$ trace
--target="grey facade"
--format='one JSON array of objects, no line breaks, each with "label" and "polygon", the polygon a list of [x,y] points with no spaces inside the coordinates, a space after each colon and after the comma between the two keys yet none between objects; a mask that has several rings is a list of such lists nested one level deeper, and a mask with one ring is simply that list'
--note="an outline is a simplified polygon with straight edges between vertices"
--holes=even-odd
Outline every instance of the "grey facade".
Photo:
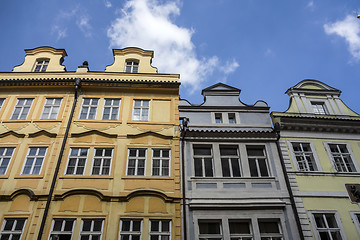
[{"label": "grey facade", "polygon": [[262,101],[258,101],[253,105],[246,105],[239,100],[240,89],[219,83],[203,90],[204,102],[199,105],[194,105],[185,100],[180,100],[179,107],[180,118],[186,120],[187,124],[183,124],[181,140],[183,150],[182,154],[184,175],[183,184],[184,204],[183,209],[185,224],[184,231],[187,239],[259,239],[263,237],[269,237],[263,239],[300,239],[285,180],[276,143],[277,136],[273,129],[271,124],[268,105]]}]

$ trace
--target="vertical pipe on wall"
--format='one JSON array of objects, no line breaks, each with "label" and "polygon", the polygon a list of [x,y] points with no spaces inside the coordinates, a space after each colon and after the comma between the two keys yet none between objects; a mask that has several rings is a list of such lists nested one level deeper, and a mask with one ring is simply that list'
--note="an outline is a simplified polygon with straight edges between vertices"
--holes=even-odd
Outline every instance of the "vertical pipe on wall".
[{"label": "vertical pipe on wall", "polygon": [[57,162],[57,164],[55,169],[53,178],[49,192],[43,216],[38,235],[37,240],[41,240],[45,225],[47,216],[49,209],[56,182],[59,171],[60,166],[64,151],[70,128],[78,97],[78,92],[81,86],[81,79],[77,78],[76,77],[74,84],[75,84],[74,95],[74,100],[72,108],[70,114],[66,129],[61,148]]},{"label": "vertical pipe on wall", "polygon": [[187,118],[183,118],[182,121],[182,123],[180,127],[181,133],[180,132],[181,144],[181,168],[182,188],[182,198],[183,206],[182,204],[183,228],[183,240],[187,240],[187,224],[186,205],[186,196],[185,181],[186,183],[185,176],[185,160],[184,151],[185,145],[184,147],[185,142],[185,138],[186,132],[188,128],[188,120]]}]

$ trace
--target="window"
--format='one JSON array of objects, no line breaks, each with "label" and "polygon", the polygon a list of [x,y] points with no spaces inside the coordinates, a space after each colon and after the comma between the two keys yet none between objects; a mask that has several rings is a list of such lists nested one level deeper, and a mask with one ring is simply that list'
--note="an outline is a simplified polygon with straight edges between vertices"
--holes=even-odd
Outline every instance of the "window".
[{"label": "window", "polygon": [[230,240],[251,240],[253,239],[253,235],[251,227],[251,224],[249,220],[229,220],[229,226],[230,236]]},{"label": "window", "polygon": [[11,117],[11,120],[25,120],[27,117],[32,104],[33,100],[32,98],[19,98],[17,101],[16,105]]},{"label": "window", "polygon": [[3,104],[5,100],[4,98],[0,98],[0,109],[1,109]]},{"label": "window", "polygon": [[21,236],[26,222],[26,218],[5,218],[1,228],[0,237],[1,240],[14,240],[21,239]]},{"label": "window", "polygon": [[258,223],[260,232],[261,240],[279,240],[283,239],[282,236],[281,228],[278,220],[272,219],[260,219],[262,220],[258,220]]},{"label": "window", "polygon": [[200,220],[198,221],[199,229],[199,240],[222,240],[222,234],[221,221],[219,220]]},{"label": "window", "polygon": [[127,171],[127,175],[130,176],[144,176],[145,174],[145,167],[146,153],[146,149],[129,149],[128,162]]},{"label": "window", "polygon": [[338,172],[356,172],[356,169],[351,158],[351,156],[347,148],[346,144],[329,144],[330,151],[332,155],[333,160],[335,169]]},{"label": "window", "polygon": [[339,240],[343,239],[341,231],[341,224],[340,220],[336,214],[337,213],[313,213],[313,217],[312,221],[313,229],[316,235],[317,239],[326,239]]},{"label": "window", "polygon": [[97,110],[98,100],[100,99],[92,98],[84,98],[83,101],[82,107],[79,119],[95,119]]},{"label": "window", "polygon": [[45,147],[30,147],[28,151],[28,152],[24,166],[22,172],[23,175],[36,175],[40,174],[44,158],[45,157],[47,148]]},{"label": "window", "polygon": [[13,147],[0,147],[0,175],[4,175],[6,172],[10,162],[15,148]]},{"label": "window", "polygon": [[194,146],[194,156],[195,176],[198,177],[213,177],[212,155],[212,150],[211,146]]},{"label": "window", "polygon": [[150,101],[148,100],[134,100],[133,116],[132,120],[137,121],[148,121],[149,117],[149,105]]},{"label": "window", "polygon": [[215,123],[216,123],[218,124],[223,123],[222,118],[222,113],[215,113]]},{"label": "window", "polygon": [[139,62],[135,60],[130,60],[126,61],[126,67],[125,72],[130,73],[138,73]]},{"label": "window", "polygon": [[229,124],[236,124],[236,122],[235,113],[228,113],[228,118]]},{"label": "window", "polygon": [[43,59],[45,60],[37,60],[34,70],[34,72],[45,72],[48,66],[49,62],[49,60],[47,59]]},{"label": "window", "polygon": [[51,231],[50,236],[50,240],[71,240],[72,236],[73,229],[74,227],[75,219],[54,219],[52,223]]},{"label": "window", "polygon": [[325,106],[324,102],[311,102],[311,103],[313,110],[314,114],[316,114],[323,115],[328,114],[328,113]]},{"label": "window", "polygon": [[82,223],[80,235],[80,239],[83,240],[100,240],[102,236],[103,221],[105,220],[101,219],[82,219]]},{"label": "window", "polygon": [[169,220],[150,220],[150,240],[170,240],[171,232],[171,221]]},{"label": "window", "polygon": [[269,172],[268,170],[266,156],[264,147],[247,146],[247,152],[250,170],[250,173],[252,177],[265,177],[269,176]]},{"label": "window", "polygon": [[102,119],[105,120],[118,120],[119,116],[120,102],[122,100],[118,99],[105,99],[103,114]]},{"label": "window", "polygon": [[141,238],[142,224],[142,220],[140,219],[122,219],[120,225],[121,223],[120,230],[120,240],[140,240]]},{"label": "window", "polygon": [[60,98],[46,98],[45,104],[43,110],[41,117],[41,119],[57,119],[62,99]]},{"label": "window", "polygon": [[113,148],[95,148],[95,152],[93,161],[92,174],[93,175],[109,175],[110,173],[110,168],[112,157]]},{"label": "window", "polygon": [[83,175],[85,167],[88,152],[88,148],[71,148],[70,152],[69,157],[68,163],[66,171],[66,175]]},{"label": "window", "polygon": [[152,152],[152,176],[169,176],[170,170],[169,172],[170,166],[170,150],[168,149],[153,149]]},{"label": "window", "polygon": [[350,214],[357,230],[357,231],[360,236],[360,212],[350,212]]},{"label": "window", "polygon": [[300,171],[316,171],[318,170],[316,165],[314,157],[309,143],[292,143],[292,145],[297,163],[298,167]]},{"label": "window", "polygon": [[235,146],[220,146],[220,150],[221,160],[222,169],[223,177],[241,177],[240,161],[237,147]]}]

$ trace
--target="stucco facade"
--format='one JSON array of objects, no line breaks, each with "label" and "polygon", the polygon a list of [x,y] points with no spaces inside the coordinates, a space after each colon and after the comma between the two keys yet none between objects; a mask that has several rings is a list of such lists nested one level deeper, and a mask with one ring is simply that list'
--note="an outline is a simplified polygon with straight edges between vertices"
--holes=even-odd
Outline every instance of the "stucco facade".
[{"label": "stucco facade", "polygon": [[86,62],[73,72],[68,72],[62,64],[66,54],[65,50],[48,47],[26,50],[25,61],[10,72],[0,72],[0,121],[0,235],[24,239],[129,239],[146,239],[167,236],[172,239],[181,239],[181,222],[180,155],[178,121],[179,74],[159,74],[151,64],[153,52],[135,48],[117,49],[113,51],[115,61],[102,72],[90,71]]},{"label": "stucco facade", "polygon": [[192,104],[185,100],[180,100],[179,107],[180,119],[183,119],[181,138],[184,183],[183,188],[184,203],[183,208],[184,233],[187,239],[271,239],[299,239],[299,234],[287,189],[276,143],[277,136],[271,125],[268,105],[261,100],[252,105],[243,104],[239,98],[240,90],[222,83],[218,83],[203,90],[204,102],[199,105]]},{"label": "stucco facade", "polygon": [[340,98],[341,91],[316,80],[304,80],[286,91],[290,98],[290,106],[284,113],[276,112],[271,113],[274,124],[279,124],[281,138],[280,143],[287,172],[291,182],[291,186],[301,221],[302,229],[305,239],[359,239],[360,234],[359,223],[360,213],[358,193],[359,189],[360,143],[360,116],[345,105]]}]

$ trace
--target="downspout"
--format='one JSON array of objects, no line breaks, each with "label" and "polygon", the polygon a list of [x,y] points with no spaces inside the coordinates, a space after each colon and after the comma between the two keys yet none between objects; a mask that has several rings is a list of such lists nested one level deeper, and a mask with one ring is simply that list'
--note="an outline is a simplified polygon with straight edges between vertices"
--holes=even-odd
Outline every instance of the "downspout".
[{"label": "downspout", "polygon": [[55,186],[59,170],[65,147],[73,117],[78,97],[78,90],[80,89],[81,85],[81,79],[77,78],[75,79],[74,100],[73,105],[70,114],[62,144],[54,174],[49,193],[44,211],[43,217],[42,220],[39,231],[37,240],[41,240],[45,225],[46,220],[48,213],[51,201]]},{"label": "downspout", "polygon": [[287,188],[289,193],[291,205],[295,216],[295,219],[299,233],[300,239],[303,240],[304,240],[304,236],[303,234],[300,220],[296,206],[293,193],[291,187],[290,181],[286,171],[286,168],[279,142],[280,136],[280,127],[279,123],[275,123],[274,126],[274,130],[276,133],[277,138],[276,140],[276,144],[279,155],[280,160]]},{"label": "downspout", "polygon": [[181,133],[180,132],[181,144],[181,170],[182,186],[182,200],[183,204],[182,208],[183,212],[183,240],[187,240],[187,223],[186,204],[186,200],[185,173],[185,163],[184,150],[185,146],[184,145],[186,132],[188,128],[188,120],[187,118],[183,118],[182,121],[182,123],[180,127]]}]

